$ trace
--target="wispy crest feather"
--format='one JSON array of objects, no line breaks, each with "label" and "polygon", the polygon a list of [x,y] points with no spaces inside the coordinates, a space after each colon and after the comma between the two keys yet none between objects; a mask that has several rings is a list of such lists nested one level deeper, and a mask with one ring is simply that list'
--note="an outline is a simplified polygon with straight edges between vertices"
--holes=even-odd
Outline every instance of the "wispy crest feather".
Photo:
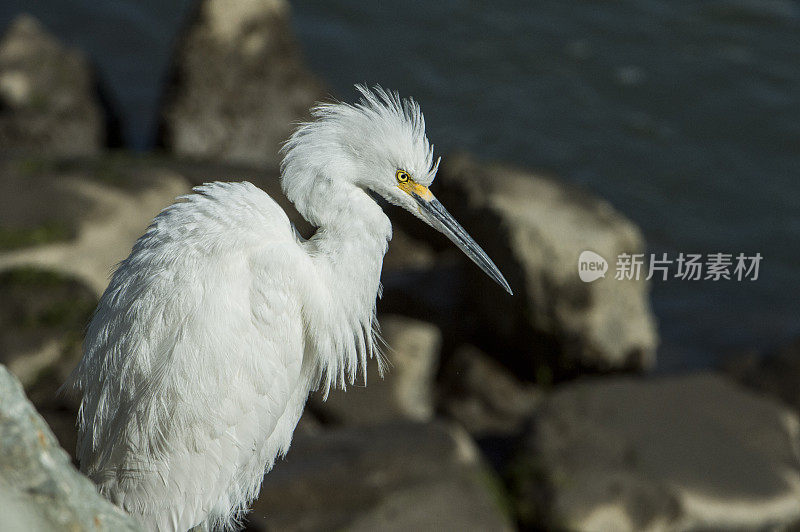
[{"label": "wispy crest feather", "polygon": [[[286,176],[293,176],[293,166],[301,161],[305,164],[314,157],[309,151],[313,150],[317,153],[332,153],[324,149],[333,147],[347,151],[352,156],[367,160],[375,155],[368,147],[374,146],[374,150],[381,152],[395,148],[399,154],[423,154],[419,167],[407,168],[418,182],[427,186],[434,180],[440,159],[434,160],[434,147],[426,136],[424,116],[418,103],[412,98],[401,98],[397,92],[387,90],[376,84],[372,89],[359,83],[355,88],[361,95],[361,99],[353,104],[336,101],[319,103],[310,111],[314,121],[301,123],[282,148],[284,155],[281,167],[283,180],[287,183]],[[314,137],[314,143],[308,143],[309,136]]]}]

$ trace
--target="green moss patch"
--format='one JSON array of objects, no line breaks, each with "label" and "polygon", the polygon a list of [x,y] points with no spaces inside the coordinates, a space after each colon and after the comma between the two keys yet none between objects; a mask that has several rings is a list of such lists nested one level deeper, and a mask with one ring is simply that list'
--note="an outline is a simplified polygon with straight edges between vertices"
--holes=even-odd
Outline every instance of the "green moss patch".
[{"label": "green moss patch", "polygon": [[20,329],[39,328],[45,330],[68,332],[82,330],[96,305],[97,301],[91,290],[81,282],[51,271],[28,267],[11,269],[0,273],[0,299],[4,302],[0,315],[0,325],[5,327],[1,334],[7,332],[9,327]]},{"label": "green moss patch", "polygon": [[30,352],[52,339],[62,340],[65,344],[74,344],[77,339],[82,339],[84,330],[97,303],[97,299],[91,289],[79,281],[51,271],[25,267],[0,272],[0,299],[3,303],[0,308],[0,359],[14,358],[19,353]]},{"label": "green moss patch", "polygon": [[0,251],[4,251],[17,249],[56,242],[70,240],[76,236],[75,231],[66,224],[55,219],[34,227],[0,227]]}]

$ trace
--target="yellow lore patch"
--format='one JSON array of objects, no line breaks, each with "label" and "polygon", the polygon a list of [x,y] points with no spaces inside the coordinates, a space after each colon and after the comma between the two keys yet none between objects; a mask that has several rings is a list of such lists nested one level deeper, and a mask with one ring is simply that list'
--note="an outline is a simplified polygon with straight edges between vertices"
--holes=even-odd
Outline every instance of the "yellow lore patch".
[{"label": "yellow lore patch", "polygon": [[402,190],[408,194],[412,195],[416,195],[429,202],[433,197],[433,195],[428,188],[409,179],[409,180],[402,182],[398,183],[398,187]]}]

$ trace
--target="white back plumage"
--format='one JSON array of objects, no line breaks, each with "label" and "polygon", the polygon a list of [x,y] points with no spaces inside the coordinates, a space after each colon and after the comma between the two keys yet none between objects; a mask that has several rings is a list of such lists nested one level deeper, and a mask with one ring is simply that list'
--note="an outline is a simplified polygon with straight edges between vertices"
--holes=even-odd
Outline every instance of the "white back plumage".
[{"label": "white back plumage", "polygon": [[325,390],[351,382],[375,353],[375,303],[382,262],[392,230],[388,218],[365,190],[381,186],[368,180],[402,165],[431,181],[435,171],[422,117],[416,104],[384,91],[360,88],[364,98],[359,105],[325,104],[314,110],[316,121],[301,126],[286,145],[282,177],[283,190],[318,231],[309,241],[298,241],[285,214],[267,194],[249,183],[211,183],[200,187],[160,213],[115,272],[87,331],[83,356],[70,381],[83,395],[79,417],[78,454],[82,469],[107,496],[153,530],[184,530],[194,527],[233,529],[259,490],[263,475],[287,449],[310,391],[319,386]]}]

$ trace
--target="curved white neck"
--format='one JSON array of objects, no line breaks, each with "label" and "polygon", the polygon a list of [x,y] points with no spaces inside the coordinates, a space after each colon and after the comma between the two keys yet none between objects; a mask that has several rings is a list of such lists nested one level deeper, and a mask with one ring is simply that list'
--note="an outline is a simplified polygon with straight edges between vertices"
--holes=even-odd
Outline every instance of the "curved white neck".
[{"label": "curved white neck", "polygon": [[344,386],[347,381],[352,383],[359,367],[365,375],[367,358],[377,352],[373,338],[376,298],[379,294],[382,263],[392,232],[390,221],[381,208],[365,191],[348,183],[336,185],[325,181],[321,186],[313,186],[303,191],[294,190],[298,211],[318,227],[317,232],[302,245],[314,264],[314,278],[307,287],[308,293],[304,306],[309,324],[308,339],[315,352],[318,370],[325,391],[332,386]]}]

